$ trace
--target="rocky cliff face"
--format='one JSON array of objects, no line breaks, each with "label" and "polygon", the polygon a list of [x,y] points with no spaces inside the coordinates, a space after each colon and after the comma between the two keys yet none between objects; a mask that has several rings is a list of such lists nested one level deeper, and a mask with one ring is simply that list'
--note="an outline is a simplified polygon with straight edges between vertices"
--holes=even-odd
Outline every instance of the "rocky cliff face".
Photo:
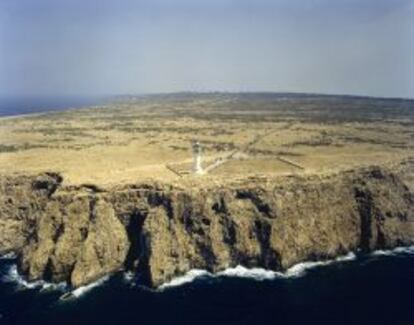
[{"label": "rocky cliff face", "polygon": [[325,259],[356,250],[367,251],[414,243],[414,196],[400,176],[383,169],[374,167],[323,177],[312,176],[304,177],[293,176],[262,180],[254,179],[218,186],[179,188],[164,184],[142,184],[104,189],[91,186],[64,186],[59,175],[51,173],[30,177],[26,176],[5,177],[0,180],[0,254],[12,251],[18,253],[19,270],[31,280],[67,281],[75,287],[88,283],[106,274],[122,269],[135,271],[146,285],[156,286],[193,268],[205,269],[214,272],[240,264],[249,267],[262,267],[274,270],[283,270],[300,261]]}]

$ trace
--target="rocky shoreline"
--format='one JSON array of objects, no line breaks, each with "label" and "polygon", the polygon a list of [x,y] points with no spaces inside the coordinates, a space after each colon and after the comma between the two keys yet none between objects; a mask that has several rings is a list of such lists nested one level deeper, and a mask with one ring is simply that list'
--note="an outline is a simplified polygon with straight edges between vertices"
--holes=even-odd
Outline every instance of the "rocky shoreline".
[{"label": "rocky shoreline", "polygon": [[85,285],[105,275],[121,270],[138,273],[141,282],[154,288],[192,269],[203,269],[214,273],[239,265],[247,267],[260,267],[276,271],[282,271],[299,262],[331,259],[352,251],[370,251],[414,244],[414,195],[406,181],[413,168],[413,163],[409,161],[394,168],[373,166],[324,176],[281,176],[276,178],[252,179],[219,185],[197,186],[179,186],[152,182],[123,186],[100,188],[92,185],[76,186],[65,185],[60,174],[54,173],[27,176],[19,175],[0,177],[0,254],[13,252],[18,255],[18,270],[31,281],[42,279],[53,282],[66,281],[74,287]]}]

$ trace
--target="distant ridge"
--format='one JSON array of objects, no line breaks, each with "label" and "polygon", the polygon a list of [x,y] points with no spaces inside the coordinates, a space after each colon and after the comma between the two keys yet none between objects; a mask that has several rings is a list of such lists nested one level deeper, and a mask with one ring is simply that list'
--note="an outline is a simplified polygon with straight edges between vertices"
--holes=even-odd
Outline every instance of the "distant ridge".
[{"label": "distant ridge", "polygon": [[194,91],[180,91],[176,92],[165,92],[153,93],[131,94],[122,94],[109,97],[114,100],[121,100],[130,99],[163,97],[170,98],[201,97],[224,97],[229,96],[246,97],[250,98],[260,96],[276,97],[278,98],[282,97],[299,98],[335,98],[358,99],[371,99],[396,101],[414,101],[414,98],[394,97],[387,97],[363,95],[345,94],[330,94],[306,92],[284,92],[262,91],[231,92],[223,91],[208,91],[204,92]]}]

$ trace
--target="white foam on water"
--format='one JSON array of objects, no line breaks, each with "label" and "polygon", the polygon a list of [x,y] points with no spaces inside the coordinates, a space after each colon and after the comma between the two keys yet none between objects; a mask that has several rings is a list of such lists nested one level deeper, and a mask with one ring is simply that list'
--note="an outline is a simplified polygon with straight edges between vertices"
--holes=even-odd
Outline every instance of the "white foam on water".
[{"label": "white foam on water", "polygon": [[401,247],[397,247],[393,249],[387,250],[377,250],[371,253],[371,255],[378,256],[394,256],[400,254],[413,254],[414,252],[414,244],[413,246]]},{"label": "white foam on water", "polygon": [[[7,273],[0,279],[4,282],[9,283],[13,283],[17,284],[17,289],[40,289],[40,291],[58,290],[67,292],[68,286],[67,282],[53,283],[47,282],[43,280],[33,281],[28,281],[18,273],[17,266],[18,265],[14,264],[9,267]],[[109,275],[103,277],[96,281],[84,286],[78,288],[72,291],[71,293],[75,298],[79,297],[105,282],[105,281],[109,279]]]},{"label": "white foam on water", "polygon": [[284,272],[277,272],[261,268],[246,268],[240,265],[234,268],[230,268],[218,273],[217,272],[217,276],[229,276],[247,278],[252,278],[256,280],[265,280],[277,278],[290,278],[302,276],[306,273],[306,270],[316,267],[321,266],[328,265],[335,262],[338,262],[354,260],[357,256],[351,252],[343,256],[340,256],[332,260],[299,263],[293,266]]},{"label": "white foam on water", "polygon": [[41,288],[41,291],[55,290],[64,291],[66,290],[68,286],[66,282],[55,283],[51,283],[43,281],[43,284]]},{"label": "white foam on water", "polygon": [[125,282],[130,283],[134,281],[135,277],[135,273],[130,271],[128,271],[123,273],[123,278]]},{"label": "white foam on water", "polygon": [[249,268],[239,265],[233,268],[228,268],[215,274],[210,273],[204,270],[195,269],[188,272],[184,275],[176,278],[158,287],[158,290],[162,290],[168,288],[180,286],[184,284],[189,283],[200,277],[208,277],[212,278],[217,277],[226,277],[247,278],[257,280],[257,281],[270,280],[277,278],[293,278],[305,275],[307,270],[319,266],[328,265],[335,262],[340,262],[354,260],[357,256],[351,252],[343,256],[340,256],[332,260],[312,262],[299,263],[293,266],[283,273],[260,268]]},{"label": "white foam on water", "polygon": [[398,247],[393,250],[394,252],[399,253],[413,254],[414,252],[414,245],[406,247]]},{"label": "white foam on water", "polygon": [[288,269],[284,273],[280,273],[282,277],[289,278],[301,277],[301,276],[305,275],[307,270],[318,266],[327,265],[329,264],[329,261],[319,261],[317,262],[307,262],[299,263],[293,266]]},{"label": "white foam on water", "polygon": [[0,255],[0,260],[12,260],[17,258],[17,256],[14,252],[10,252],[10,253],[5,254],[1,256]]},{"label": "white foam on water", "polygon": [[197,278],[203,277],[206,276],[210,276],[212,275],[208,272],[204,270],[197,269],[193,269],[193,270],[188,271],[185,275],[177,277],[166,283],[165,283],[158,287],[158,290],[162,290],[166,288],[173,287],[181,286],[181,285],[192,282]]},{"label": "white foam on water", "polygon": [[7,273],[2,277],[2,281],[10,283],[16,283],[19,290],[20,289],[30,289],[41,288],[41,290],[64,290],[67,286],[66,282],[56,283],[50,283],[43,280],[33,281],[27,281],[19,274],[17,269],[17,265],[13,264],[10,267]]},{"label": "white foam on water", "polygon": [[91,283],[84,286],[79,287],[75,289],[71,292],[73,296],[77,298],[83,295],[88,292],[94,288],[99,286],[101,285],[109,279],[109,275],[108,275],[101,278],[96,281]]},{"label": "white foam on water", "polygon": [[[196,279],[202,277],[229,277],[248,278],[261,281],[264,280],[269,280],[277,278],[295,278],[305,275],[307,270],[317,267],[331,264],[337,262],[350,261],[355,259],[356,255],[352,252],[331,260],[299,263],[291,267],[285,272],[277,272],[260,268],[247,268],[240,265],[233,268],[229,268],[214,274],[204,270],[196,269],[188,271],[185,275],[175,278],[168,282],[161,285],[156,289],[161,291],[167,288],[175,287],[192,282]],[[29,282],[24,279],[17,271],[17,267],[14,263],[10,268],[6,275],[1,279],[4,281],[17,283],[19,287],[31,289],[35,288],[64,290],[68,287],[66,283],[60,283],[56,284],[47,282],[42,280]],[[76,289],[71,292],[76,298],[81,296],[108,280],[110,276],[105,276],[94,282]],[[410,254],[414,253],[414,246],[400,247],[390,250],[378,250],[372,253],[372,255],[383,255]],[[124,280],[128,282],[133,282],[135,275],[133,272],[124,272]],[[0,257],[10,259],[16,256],[8,254]]]},{"label": "white foam on water", "polygon": [[351,261],[356,259],[356,257],[355,253],[351,252],[350,252],[347,254],[342,256],[336,257],[334,261],[338,262],[347,261]]},{"label": "white foam on water", "polygon": [[395,254],[391,251],[381,250],[377,250],[373,252],[372,251],[371,255],[376,256],[390,256]]},{"label": "white foam on water", "polygon": [[251,278],[257,280],[263,280],[274,279],[278,274],[278,272],[273,272],[275,271],[268,270],[261,268],[252,268],[250,269],[239,265],[233,268],[229,268],[223,271],[217,273],[217,276],[235,277],[242,278]]},{"label": "white foam on water", "polygon": [[337,262],[341,262],[355,260],[356,256],[353,252],[349,252],[348,254],[342,256],[338,256],[337,258],[331,260],[308,262],[299,263],[295,265],[288,269],[285,273],[281,273],[283,278],[284,277],[291,278],[299,277],[305,275],[307,270],[317,267],[329,265]]}]

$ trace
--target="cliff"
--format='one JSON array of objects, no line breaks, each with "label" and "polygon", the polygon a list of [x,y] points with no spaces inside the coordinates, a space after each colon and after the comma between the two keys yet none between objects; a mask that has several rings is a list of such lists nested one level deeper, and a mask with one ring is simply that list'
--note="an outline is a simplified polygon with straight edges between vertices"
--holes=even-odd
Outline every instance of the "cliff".
[{"label": "cliff", "polygon": [[373,167],[348,171],[326,176],[290,176],[229,182],[220,185],[178,186],[168,184],[150,183],[100,188],[92,185],[78,186],[64,185],[61,175],[50,173],[32,176],[5,176],[0,178],[0,253],[17,252],[19,270],[30,280],[67,281],[75,287],[88,283],[106,274],[121,270],[131,270],[138,274],[142,282],[150,286],[156,286],[193,268],[200,268],[214,272],[241,264],[247,267],[261,267],[274,270],[283,270],[300,261],[326,259],[355,250],[367,251],[414,244],[414,196],[406,181],[407,169],[412,170],[412,163],[407,162],[396,169]]}]

